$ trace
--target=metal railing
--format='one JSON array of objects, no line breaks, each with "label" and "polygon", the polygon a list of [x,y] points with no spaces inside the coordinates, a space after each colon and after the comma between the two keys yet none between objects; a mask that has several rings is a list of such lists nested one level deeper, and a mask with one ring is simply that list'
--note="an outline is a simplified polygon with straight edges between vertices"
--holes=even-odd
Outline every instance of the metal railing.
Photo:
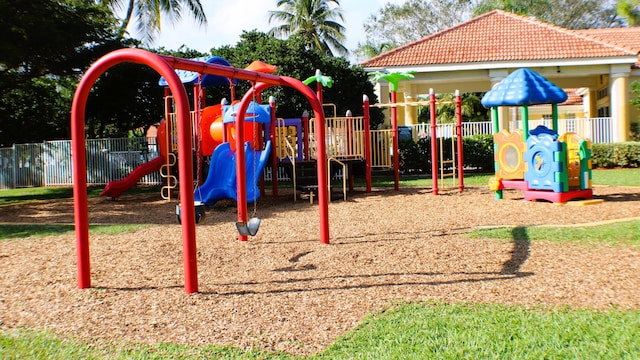
[{"label": "metal railing", "polygon": [[[27,144],[17,144],[10,148],[0,148],[0,189],[47,186],[67,186],[72,184],[71,140],[66,140]],[[104,185],[110,181],[124,178],[137,166],[158,156],[156,138],[144,138],[90,139],[86,140],[87,157],[87,181],[89,185]],[[337,126],[327,132],[327,140],[331,145],[328,149],[350,157],[361,157],[364,152],[362,137],[362,127],[351,122],[361,120],[354,117],[348,122],[331,124]],[[609,143],[613,142],[612,118],[561,119],[558,122],[558,133],[574,132],[594,143]],[[371,130],[371,144],[372,168],[392,168],[392,130]],[[462,123],[463,136],[492,133],[491,121],[490,122]],[[411,125],[412,137],[415,141],[430,134],[429,124]],[[451,137],[455,132],[454,124],[439,124],[437,130],[438,137]],[[155,172],[142,178],[138,184],[157,185],[162,183],[159,172]],[[529,126],[532,129],[541,124],[551,127],[550,120],[530,121]],[[352,125],[352,137],[341,133],[342,129]],[[521,121],[510,121],[510,131],[521,126]],[[278,178],[284,181],[290,180],[284,172],[279,171]]]},{"label": "metal railing", "polygon": [[[42,143],[24,144],[17,144],[10,148],[0,148],[0,189],[5,189],[26,187],[57,186],[72,185],[71,140],[60,140],[58,141],[46,141]],[[136,167],[159,155],[156,143],[156,138],[118,138],[116,139],[86,139],[87,179],[87,185],[104,185],[110,181],[124,178]],[[160,177],[157,172],[144,176],[138,184],[161,184]]]}]

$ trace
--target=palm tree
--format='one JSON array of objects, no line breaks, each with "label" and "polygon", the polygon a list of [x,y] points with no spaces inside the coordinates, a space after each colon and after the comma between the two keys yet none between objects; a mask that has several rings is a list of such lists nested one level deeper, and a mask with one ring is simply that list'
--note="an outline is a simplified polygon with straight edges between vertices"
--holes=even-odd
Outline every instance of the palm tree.
[{"label": "palm tree", "polygon": [[[283,24],[276,26],[268,32],[275,37],[284,36],[297,35],[311,47],[318,49],[322,53],[333,57],[335,51],[341,55],[348,55],[348,50],[342,43],[345,38],[345,27],[338,22],[344,19],[337,0],[278,0],[277,7],[281,10],[270,11],[269,24],[275,19]],[[332,3],[338,6],[332,6]]]},{"label": "palm tree", "polygon": [[376,44],[370,41],[366,41],[365,43],[358,43],[358,47],[354,51],[354,53],[359,60],[364,60],[369,59],[386,52],[391,50],[396,47],[392,43],[386,42]]},{"label": "palm tree", "polygon": [[630,26],[640,26],[640,0],[622,0],[617,3],[616,9],[618,14],[625,19]]},{"label": "palm tree", "polygon": [[125,14],[121,21],[120,30],[120,35],[124,36],[131,21],[135,17],[137,24],[136,32],[141,36],[143,44],[150,44],[161,29],[161,15],[165,15],[170,22],[179,21],[182,17],[185,8],[192,15],[194,20],[200,25],[205,25],[207,22],[206,16],[202,7],[200,0],[97,0],[98,3],[102,3],[109,7],[114,14],[126,8]]}]

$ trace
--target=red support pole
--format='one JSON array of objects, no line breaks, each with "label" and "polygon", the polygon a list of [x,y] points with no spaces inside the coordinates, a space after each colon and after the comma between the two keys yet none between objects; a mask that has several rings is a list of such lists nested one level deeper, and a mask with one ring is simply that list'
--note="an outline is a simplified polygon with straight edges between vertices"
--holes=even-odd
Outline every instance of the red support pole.
[{"label": "red support pole", "polygon": [[[86,178],[86,154],[84,124],[84,118],[87,98],[91,88],[100,75],[113,66],[125,62],[148,65],[165,78],[173,94],[176,107],[178,126],[178,142],[180,154],[191,154],[191,125],[189,113],[189,101],[183,85],[172,67],[160,56],[141,49],[121,49],[112,52],[97,60],[85,73],[76,90],[72,104],[71,117],[74,191],[74,212],[77,250],[78,282],[78,288],[86,288],[91,286],[90,278],[87,187]],[[193,169],[191,156],[181,156],[179,164],[181,204],[184,276],[186,293],[198,292],[196,241],[195,243],[195,214],[193,192]]]},{"label": "red support pole", "polygon": [[[394,187],[396,191],[399,190],[399,155],[398,132],[397,107],[393,105],[391,109],[392,125],[393,161],[394,171]],[[391,100],[392,104],[397,104],[397,92],[392,90],[391,95]]]},{"label": "red support pole", "polygon": [[370,135],[371,137],[370,126],[370,108],[369,99],[367,95],[363,95],[363,103],[364,131],[364,135],[365,169],[366,188],[366,192],[369,193],[372,191],[371,161],[371,142]]},{"label": "red support pole", "polygon": [[276,139],[276,111],[275,98],[271,97],[269,99],[269,103],[271,111],[270,136],[272,152],[272,157],[271,155],[272,163],[272,194],[274,199],[278,199],[278,159]]},{"label": "red support pole", "polygon": [[437,136],[436,111],[436,99],[435,92],[430,88],[430,119],[431,141],[432,183],[433,183],[432,192],[434,195],[438,195],[438,171]]},{"label": "red support pole", "polygon": [[196,155],[196,166],[198,170],[196,174],[196,180],[198,185],[202,185],[202,172],[200,171],[202,164],[203,157],[202,156],[202,148],[201,143],[202,139],[202,135],[200,132],[201,110],[201,106],[202,98],[201,89],[199,85],[201,76],[199,76],[198,81],[194,84],[193,89],[194,111],[195,120],[192,127],[194,143],[195,147]]},{"label": "red support pole", "polygon": [[457,141],[457,156],[458,170],[459,188],[460,192],[464,192],[464,160],[463,145],[462,122],[462,109],[461,111],[462,104],[461,97],[458,89],[455,93],[456,111],[456,119]]}]

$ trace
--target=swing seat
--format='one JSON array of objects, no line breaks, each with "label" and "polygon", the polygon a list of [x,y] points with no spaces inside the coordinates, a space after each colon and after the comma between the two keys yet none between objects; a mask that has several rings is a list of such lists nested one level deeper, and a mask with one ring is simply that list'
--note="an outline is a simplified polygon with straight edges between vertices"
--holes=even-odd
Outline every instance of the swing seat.
[{"label": "swing seat", "polygon": [[240,235],[245,236],[255,236],[258,231],[261,221],[259,218],[255,217],[250,219],[249,219],[248,223],[242,222],[236,222],[236,226]]},{"label": "swing seat", "polygon": [[[205,205],[204,203],[199,201],[195,201],[194,203],[195,217],[195,223],[198,224],[201,220],[205,218],[206,213],[205,212]],[[178,224],[181,224],[181,213],[180,204],[176,204],[176,213]]]}]

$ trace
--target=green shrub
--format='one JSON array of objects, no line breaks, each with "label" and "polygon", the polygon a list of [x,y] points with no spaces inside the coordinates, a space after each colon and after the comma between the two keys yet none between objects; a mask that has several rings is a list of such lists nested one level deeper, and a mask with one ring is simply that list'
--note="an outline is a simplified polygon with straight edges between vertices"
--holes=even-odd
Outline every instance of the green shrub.
[{"label": "green shrub", "polygon": [[640,167],[640,142],[623,142],[625,143],[602,144],[592,144],[592,160],[593,168],[613,168],[617,167],[632,168]]},{"label": "green shrub", "polygon": [[473,135],[472,137],[463,137],[464,155],[464,166],[476,168],[483,171],[492,171],[494,168],[494,148],[493,135]]},{"label": "green shrub", "polygon": [[[400,156],[399,161],[400,170],[404,173],[430,173],[431,167],[431,143],[430,138],[423,138],[416,142],[409,140],[401,140],[399,143]],[[493,135],[476,135],[463,138],[464,166],[474,168],[485,171],[492,170],[494,166],[493,153]],[[451,139],[442,139],[442,144],[438,143],[438,149],[442,148],[442,159],[452,159],[452,146]]]},{"label": "green shrub", "polygon": [[424,138],[416,142],[409,140],[399,140],[399,166],[401,171],[406,174],[417,173],[425,173],[430,172],[431,165],[430,150],[430,139]]}]

